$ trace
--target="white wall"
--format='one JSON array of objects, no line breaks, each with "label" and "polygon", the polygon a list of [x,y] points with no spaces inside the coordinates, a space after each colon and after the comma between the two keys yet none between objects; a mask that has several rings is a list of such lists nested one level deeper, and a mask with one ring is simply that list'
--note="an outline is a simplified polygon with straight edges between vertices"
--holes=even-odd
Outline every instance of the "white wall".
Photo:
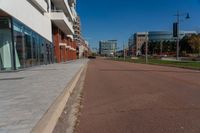
[{"label": "white wall", "polygon": [[88,50],[84,45],[80,45],[79,48],[79,58],[82,58],[83,57],[83,53],[86,51],[88,51]]},{"label": "white wall", "polygon": [[41,13],[26,0],[0,0],[0,9],[4,11],[20,21],[45,38],[51,42],[52,42],[52,34],[51,23],[50,18],[46,15],[44,15]]}]

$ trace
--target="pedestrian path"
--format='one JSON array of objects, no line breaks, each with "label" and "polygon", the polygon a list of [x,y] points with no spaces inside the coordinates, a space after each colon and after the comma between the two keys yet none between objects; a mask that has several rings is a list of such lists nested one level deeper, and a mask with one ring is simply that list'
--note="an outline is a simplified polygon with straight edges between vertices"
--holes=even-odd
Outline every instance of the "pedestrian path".
[{"label": "pedestrian path", "polygon": [[55,64],[44,66],[40,66],[28,69],[23,71],[8,73],[0,73],[0,133],[27,133],[31,131],[31,130],[41,118],[55,100],[62,92],[67,85],[80,69],[82,66],[86,64],[88,60],[84,59],[85,60],[79,60],[62,64]]}]

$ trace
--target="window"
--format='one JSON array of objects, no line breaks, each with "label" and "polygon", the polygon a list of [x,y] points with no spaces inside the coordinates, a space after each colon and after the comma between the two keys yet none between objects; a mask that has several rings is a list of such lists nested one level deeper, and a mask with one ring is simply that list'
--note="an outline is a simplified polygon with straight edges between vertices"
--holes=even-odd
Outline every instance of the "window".
[{"label": "window", "polygon": [[13,65],[12,64],[12,39],[11,34],[10,23],[11,23],[9,18],[0,18],[0,70],[8,70],[12,69]]}]

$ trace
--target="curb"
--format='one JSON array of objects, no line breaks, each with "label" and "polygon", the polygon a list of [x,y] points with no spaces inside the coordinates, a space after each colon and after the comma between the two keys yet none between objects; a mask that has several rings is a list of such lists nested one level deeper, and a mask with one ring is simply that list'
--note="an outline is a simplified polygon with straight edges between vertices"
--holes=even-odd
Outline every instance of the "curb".
[{"label": "curb", "polygon": [[57,98],[49,108],[47,111],[37,123],[33,129],[32,129],[31,133],[52,133],[56,125],[58,120],[62,113],[66,104],[69,99],[69,98],[75,87],[82,73],[87,66],[87,63],[86,63],[82,65],[80,69],[70,81],[66,87],[63,91]]}]

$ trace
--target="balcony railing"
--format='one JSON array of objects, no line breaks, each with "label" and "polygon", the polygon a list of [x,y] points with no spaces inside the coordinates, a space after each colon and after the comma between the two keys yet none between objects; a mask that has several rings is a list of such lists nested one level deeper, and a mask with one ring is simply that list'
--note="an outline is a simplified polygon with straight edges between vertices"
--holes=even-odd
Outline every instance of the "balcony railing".
[{"label": "balcony railing", "polygon": [[69,16],[70,20],[74,20],[75,18],[72,13],[72,11],[69,5],[68,0],[52,0],[53,3],[56,8],[59,9],[63,10],[66,15]]}]

